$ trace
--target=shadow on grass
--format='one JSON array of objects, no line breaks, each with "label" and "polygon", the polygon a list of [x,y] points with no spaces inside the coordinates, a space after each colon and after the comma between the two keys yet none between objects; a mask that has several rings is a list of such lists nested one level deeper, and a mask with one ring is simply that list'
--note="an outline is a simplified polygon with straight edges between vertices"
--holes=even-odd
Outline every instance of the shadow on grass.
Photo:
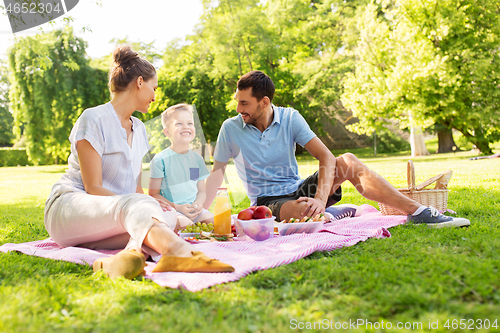
[{"label": "shadow on grass", "polygon": [[[60,165],[60,164],[58,165],[54,165],[40,166],[38,170],[36,170],[40,173],[53,174],[60,173],[64,173],[67,168],[68,170],[68,164]],[[50,170],[44,169],[44,167],[50,167]]]},{"label": "shadow on grass", "polygon": [[[404,151],[393,153],[379,153],[375,157],[372,148],[357,148],[355,149],[333,150],[333,155],[337,157],[346,153],[351,153],[360,159],[366,160],[371,162],[382,161],[386,161],[389,159],[395,162],[406,162],[411,159],[417,162],[424,162],[455,161],[463,161],[475,156],[474,153],[467,151],[463,151],[455,153],[448,153],[438,154],[434,153],[426,156],[422,156],[412,157],[410,151]],[[296,157],[298,161],[303,161],[314,160],[314,158],[306,151]]]},{"label": "shadow on grass", "polygon": [[[423,162],[431,162],[454,161],[466,161],[473,155],[469,154],[454,154],[447,153],[443,154],[434,154],[426,156],[411,157],[410,153],[405,155],[406,154],[399,155],[389,154],[385,156],[376,156],[378,157],[371,156],[363,157],[357,156],[371,162],[380,161],[386,161],[389,159],[393,162],[402,162],[406,163],[408,160],[412,160],[416,163]],[[472,163],[475,161],[469,161]]]},{"label": "shadow on grass", "polygon": [[63,168],[62,168],[59,170],[52,171],[44,170],[39,171],[39,173],[43,173],[56,174],[63,174],[68,167],[67,166]]}]

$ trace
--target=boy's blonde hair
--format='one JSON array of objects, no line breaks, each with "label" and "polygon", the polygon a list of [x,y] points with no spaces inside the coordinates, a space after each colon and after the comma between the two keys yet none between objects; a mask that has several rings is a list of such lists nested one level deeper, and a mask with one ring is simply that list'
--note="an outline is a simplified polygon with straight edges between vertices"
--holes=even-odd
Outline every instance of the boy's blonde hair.
[{"label": "boy's blonde hair", "polygon": [[165,110],[161,115],[163,128],[166,129],[168,126],[174,113],[182,111],[186,111],[191,113],[192,115],[193,113],[193,107],[190,105],[185,103],[181,103],[170,107]]}]

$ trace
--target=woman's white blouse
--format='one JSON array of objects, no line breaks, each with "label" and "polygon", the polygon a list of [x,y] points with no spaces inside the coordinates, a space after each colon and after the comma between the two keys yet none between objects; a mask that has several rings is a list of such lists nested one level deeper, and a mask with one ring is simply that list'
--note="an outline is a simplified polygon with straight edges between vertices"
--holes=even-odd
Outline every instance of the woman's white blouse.
[{"label": "woman's white blouse", "polygon": [[54,186],[48,201],[52,198],[66,192],[85,192],[82,180],[76,145],[79,140],[87,140],[101,157],[102,163],[102,173],[103,187],[119,195],[132,193],[136,192],[138,177],[142,169],[142,159],[149,150],[149,146],[145,126],[137,117],[131,117],[133,133],[132,148],[127,142],[126,130],[122,127],[118,117],[111,103],[107,103],[93,108],[86,109],[77,120],[70,134],[71,152],[68,162],[69,167],[61,178]]}]

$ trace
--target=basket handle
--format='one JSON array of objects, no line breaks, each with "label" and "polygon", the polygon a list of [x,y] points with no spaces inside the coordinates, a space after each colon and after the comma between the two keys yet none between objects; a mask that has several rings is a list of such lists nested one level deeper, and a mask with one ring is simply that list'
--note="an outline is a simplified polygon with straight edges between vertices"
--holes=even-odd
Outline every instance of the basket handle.
[{"label": "basket handle", "polygon": [[421,190],[435,182],[438,181],[435,188],[438,189],[443,189],[447,188],[447,185],[450,179],[452,174],[452,170],[448,170],[427,180],[416,186],[416,190]]},{"label": "basket handle", "polygon": [[409,160],[407,164],[407,181],[410,192],[413,192],[415,189],[415,171],[414,164],[412,160]]}]

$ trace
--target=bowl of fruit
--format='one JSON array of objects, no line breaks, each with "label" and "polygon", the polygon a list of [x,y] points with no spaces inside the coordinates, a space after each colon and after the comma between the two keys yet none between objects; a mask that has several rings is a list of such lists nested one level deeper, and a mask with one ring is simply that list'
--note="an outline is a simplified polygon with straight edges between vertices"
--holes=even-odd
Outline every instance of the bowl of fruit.
[{"label": "bowl of fruit", "polygon": [[212,232],[214,228],[213,223],[203,223],[197,222],[197,223],[190,225],[189,225],[184,229],[180,231],[179,235],[181,238],[196,237],[196,235],[200,235],[201,232]]},{"label": "bowl of fruit", "polygon": [[238,238],[244,240],[246,236],[256,241],[263,241],[273,237],[274,233],[274,224],[275,218],[272,214],[271,210],[266,206],[255,206],[242,210],[235,219],[235,225]]},{"label": "bowl of fruit", "polygon": [[281,222],[276,224],[278,227],[279,235],[284,236],[293,234],[308,233],[313,233],[317,232],[322,229],[325,222],[325,216],[322,214],[318,214],[313,217],[305,217],[299,220],[299,219],[292,218],[286,221]]}]

